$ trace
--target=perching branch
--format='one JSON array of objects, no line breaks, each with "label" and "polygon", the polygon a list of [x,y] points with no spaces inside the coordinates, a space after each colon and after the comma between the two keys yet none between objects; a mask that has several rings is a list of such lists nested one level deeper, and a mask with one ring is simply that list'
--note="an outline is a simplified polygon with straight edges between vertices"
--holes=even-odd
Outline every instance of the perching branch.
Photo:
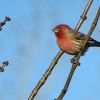
[{"label": "perching branch", "polygon": [[[37,94],[39,90],[45,82],[51,73],[58,61],[63,54],[64,53],[61,49],[56,56],[47,70],[40,80],[36,86],[33,90],[28,99],[29,100],[33,100],[36,95]],[[82,15],[75,29],[78,30],[79,30],[79,29],[84,21],[85,21],[86,17],[86,15],[88,11],[93,0],[89,0]]]},{"label": "perching branch", "polygon": [[62,55],[64,53],[61,49],[53,60],[51,64],[48,69],[47,69],[45,73],[40,80],[37,85],[32,92],[28,99],[29,100],[33,100],[36,95],[37,94],[39,90],[45,82],[46,81],[48,77],[51,73],[54,67],[57,63],[59,59]]},{"label": "perching branch", "polygon": [[58,100],[62,100],[62,99],[66,93],[68,89],[70,83],[75,70],[77,68],[79,61],[80,58],[82,54],[89,39],[92,33],[96,26],[100,16],[100,6],[98,10],[98,11],[94,20],[88,33],[84,41],[83,46],[76,58],[75,61],[75,63],[74,61],[70,72],[67,80],[64,87],[61,92],[58,98],[56,99]]}]

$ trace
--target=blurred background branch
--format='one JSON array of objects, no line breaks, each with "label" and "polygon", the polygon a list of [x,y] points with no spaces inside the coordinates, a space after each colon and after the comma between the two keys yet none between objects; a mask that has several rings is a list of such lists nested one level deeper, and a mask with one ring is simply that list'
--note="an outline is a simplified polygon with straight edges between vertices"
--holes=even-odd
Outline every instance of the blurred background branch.
[{"label": "blurred background branch", "polygon": [[[40,80],[36,86],[33,90],[28,99],[29,100],[33,100],[36,95],[37,94],[39,90],[45,82],[51,73],[58,61],[63,54],[64,53],[61,49],[56,56],[47,70]],[[85,20],[87,18],[86,15],[88,11],[93,0],[89,0],[86,6],[84,11],[83,12],[82,16],[81,16],[79,21],[75,29],[75,30],[79,30],[79,28],[80,28],[82,24]],[[59,100],[61,100],[60,98]]]},{"label": "blurred background branch", "polygon": [[[3,72],[5,67],[8,66],[9,62],[8,61],[4,61],[2,64],[2,66],[0,66],[0,72]],[[5,17],[5,20],[1,22],[0,23],[0,32],[2,29],[2,25],[3,27],[6,23],[6,22],[11,20],[9,17]]]},{"label": "blurred background branch", "polygon": [[2,30],[2,26],[4,26],[6,22],[12,20],[8,17],[5,17],[5,20],[1,22],[0,23],[0,32]]}]

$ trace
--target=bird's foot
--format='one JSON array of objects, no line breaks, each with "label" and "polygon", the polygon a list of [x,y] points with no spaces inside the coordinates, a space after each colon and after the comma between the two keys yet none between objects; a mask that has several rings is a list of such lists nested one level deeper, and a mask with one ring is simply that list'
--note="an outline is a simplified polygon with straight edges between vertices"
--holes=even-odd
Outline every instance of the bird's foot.
[{"label": "bird's foot", "polygon": [[75,58],[75,57],[71,59],[71,63],[76,64],[78,66],[80,66],[80,62],[77,62]]},{"label": "bird's foot", "polygon": [[80,62],[77,62],[76,60],[72,63],[75,64],[78,66],[80,66]]},{"label": "bird's foot", "polygon": [[75,58],[74,56],[71,60],[71,63],[74,63],[76,59]]},{"label": "bird's foot", "polygon": [[76,55],[71,59],[71,63],[74,63],[76,59]]}]

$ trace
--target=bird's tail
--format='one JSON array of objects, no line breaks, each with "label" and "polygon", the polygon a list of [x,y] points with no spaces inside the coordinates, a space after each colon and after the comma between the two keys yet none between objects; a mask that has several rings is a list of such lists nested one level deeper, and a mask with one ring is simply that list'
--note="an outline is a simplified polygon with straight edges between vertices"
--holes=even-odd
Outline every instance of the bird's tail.
[{"label": "bird's tail", "polygon": [[90,43],[89,44],[90,47],[100,47],[100,42],[99,42],[95,40]]},{"label": "bird's tail", "polygon": [[100,42],[96,41],[94,44],[94,46],[100,47]]}]

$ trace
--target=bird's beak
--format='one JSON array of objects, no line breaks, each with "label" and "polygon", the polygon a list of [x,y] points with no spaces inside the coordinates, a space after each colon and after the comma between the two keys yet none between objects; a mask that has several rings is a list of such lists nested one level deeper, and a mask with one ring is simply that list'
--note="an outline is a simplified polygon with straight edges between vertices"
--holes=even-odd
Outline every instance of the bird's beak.
[{"label": "bird's beak", "polygon": [[54,28],[52,31],[55,33],[57,33],[59,31],[58,28]]}]

